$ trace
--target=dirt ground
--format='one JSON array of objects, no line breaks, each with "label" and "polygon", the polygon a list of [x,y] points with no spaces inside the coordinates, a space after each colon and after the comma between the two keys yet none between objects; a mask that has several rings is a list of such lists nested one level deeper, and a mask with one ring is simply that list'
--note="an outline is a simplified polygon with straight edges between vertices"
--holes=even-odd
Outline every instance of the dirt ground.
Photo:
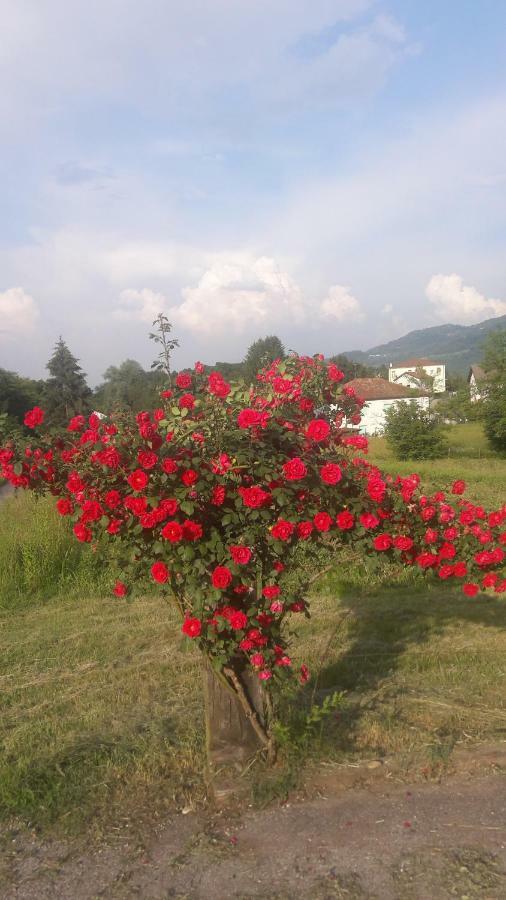
[{"label": "dirt ground", "polygon": [[460,774],[439,784],[421,783],[409,785],[383,778],[365,788],[349,789],[308,800],[239,812],[184,811],[151,826],[131,824],[100,842],[44,841],[22,830],[3,834],[0,869],[0,897],[4,900],[80,900],[140,898],[147,900],[223,900],[227,898],[269,900],[381,900],[437,900],[445,898],[500,900],[506,899],[506,774],[500,771],[485,775]]}]

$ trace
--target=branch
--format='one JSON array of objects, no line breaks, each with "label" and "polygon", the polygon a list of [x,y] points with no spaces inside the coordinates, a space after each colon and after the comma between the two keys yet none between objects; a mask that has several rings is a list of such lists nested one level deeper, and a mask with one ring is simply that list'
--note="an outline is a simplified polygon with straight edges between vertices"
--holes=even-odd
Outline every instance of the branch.
[{"label": "branch", "polygon": [[237,675],[231,667],[224,667],[223,671],[233,684],[235,691],[244,710],[246,717],[250,722],[260,740],[265,747],[270,751],[272,747],[272,741],[265,730],[260,721],[258,715],[251,704]]}]

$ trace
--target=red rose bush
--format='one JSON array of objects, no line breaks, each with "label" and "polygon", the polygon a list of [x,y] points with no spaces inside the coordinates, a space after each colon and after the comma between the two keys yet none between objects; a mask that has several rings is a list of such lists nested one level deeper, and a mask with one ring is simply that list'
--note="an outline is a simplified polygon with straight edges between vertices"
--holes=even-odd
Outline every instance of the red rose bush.
[{"label": "red rose bush", "polygon": [[[236,675],[245,664],[264,682],[286,676],[292,667],[286,624],[293,617],[309,611],[306,597],[286,593],[283,574],[296,564],[297,548],[325,543],[352,544],[365,556],[392,559],[453,584],[458,582],[469,598],[481,591],[505,592],[506,506],[490,512],[464,498],[465,484],[457,480],[447,493],[424,494],[418,476],[391,477],[367,462],[367,439],[346,429],[346,423],[359,423],[361,403],[350,388],[341,388],[342,372],[319,358],[293,357],[261,371],[253,388],[228,384],[218,371],[206,376],[200,363],[193,372],[178,374],[174,390],[162,391],[160,409],[109,419],[74,417],[62,435],[43,434],[23,448],[9,444],[0,450],[0,474],[15,486],[54,494],[58,513],[70,519],[76,539],[92,545],[110,567],[113,593],[121,597],[149,582],[173,599],[181,615],[182,633],[195,642],[236,691]],[[25,424],[34,429],[43,424],[44,412],[37,407],[26,415]],[[310,676],[304,665],[298,674],[303,682]],[[333,409],[328,420],[322,416],[321,408]]]}]

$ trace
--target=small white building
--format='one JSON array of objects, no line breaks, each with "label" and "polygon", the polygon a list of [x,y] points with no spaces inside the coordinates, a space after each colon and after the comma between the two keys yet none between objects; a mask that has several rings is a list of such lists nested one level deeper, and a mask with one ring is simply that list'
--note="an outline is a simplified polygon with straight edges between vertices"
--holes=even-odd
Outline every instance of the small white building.
[{"label": "small white building", "polygon": [[352,389],[357,397],[366,401],[362,411],[362,416],[360,424],[356,426],[360,433],[371,436],[383,433],[385,427],[387,410],[403,401],[415,404],[421,409],[427,410],[429,406],[429,396],[399,384],[394,384],[380,377],[373,378],[359,378],[349,381],[345,386]]},{"label": "small white building", "polygon": [[394,364],[390,363],[388,379],[391,383],[398,384],[418,389],[423,389],[427,387],[420,380],[420,371],[423,370],[429,377],[433,379],[432,385],[432,389],[435,393],[444,392],[446,389],[446,379],[445,364],[441,362],[437,362],[426,358],[412,358]]},{"label": "small white building", "polygon": [[487,376],[482,367],[476,364],[472,364],[469,370],[467,379],[469,386],[470,402],[479,402],[486,394],[486,390]]}]

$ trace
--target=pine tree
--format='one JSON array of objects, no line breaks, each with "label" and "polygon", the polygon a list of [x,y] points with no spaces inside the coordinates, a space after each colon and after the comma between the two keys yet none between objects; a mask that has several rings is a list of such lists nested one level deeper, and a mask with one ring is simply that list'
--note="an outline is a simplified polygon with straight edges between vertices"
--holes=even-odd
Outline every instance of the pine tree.
[{"label": "pine tree", "polygon": [[52,425],[65,425],[73,415],[88,413],[91,409],[91,391],[86,382],[86,377],[76,359],[60,336],[52,356],[46,366],[51,376],[45,381],[44,398],[44,405],[46,413],[46,421]]}]

